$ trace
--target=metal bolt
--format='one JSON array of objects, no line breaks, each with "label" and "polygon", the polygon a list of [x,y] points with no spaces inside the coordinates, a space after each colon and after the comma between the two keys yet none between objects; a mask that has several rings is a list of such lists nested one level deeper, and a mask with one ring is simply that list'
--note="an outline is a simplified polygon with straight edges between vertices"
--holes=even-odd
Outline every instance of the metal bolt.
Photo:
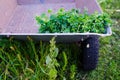
[{"label": "metal bolt", "polygon": [[90,46],[88,43],[86,47],[89,48]]}]

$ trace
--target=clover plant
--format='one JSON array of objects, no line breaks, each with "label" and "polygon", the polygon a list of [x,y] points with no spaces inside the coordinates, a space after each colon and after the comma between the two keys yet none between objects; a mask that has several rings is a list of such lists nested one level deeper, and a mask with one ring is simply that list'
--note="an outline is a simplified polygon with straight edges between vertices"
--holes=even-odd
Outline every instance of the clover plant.
[{"label": "clover plant", "polygon": [[111,25],[112,22],[108,14],[104,13],[100,13],[102,14],[96,12],[92,14],[88,14],[86,10],[84,13],[80,13],[79,10],[75,9],[72,9],[68,11],[65,11],[64,8],[60,8],[62,9],[59,9],[57,13],[52,13],[52,10],[48,10],[48,14],[46,14],[44,13],[39,16],[36,16],[37,23],[40,25],[39,32],[42,33],[82,33],[86,32],[95,33],[106,33],[106,28],[110,25]]}]

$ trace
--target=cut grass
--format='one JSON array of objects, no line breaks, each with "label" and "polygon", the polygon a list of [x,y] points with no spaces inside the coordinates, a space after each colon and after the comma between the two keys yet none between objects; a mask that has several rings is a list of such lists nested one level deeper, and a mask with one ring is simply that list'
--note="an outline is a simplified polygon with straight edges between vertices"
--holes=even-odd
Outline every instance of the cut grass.
[{"label": "cut grass", "polygon": [[[97,67],[95,70],[88,72],[86,72],[82,71],[81,67],[80,58],[81,57],[80,52],[78,45],[74,44],[56,44],[57,48],[58,46],[59,52],[58,57],[56,58],[60,66],[56,67],[57,73],[57,80],[64,80],[62,79],[71,80],[105,80],[120,80],[120,37],[120,28],[119,24],[115,24],[113,28],[112,27],[113,33],[113,35],[109,37],[101,38],[100,39],[100,47],[99,62]],[[50,43],[43,43],[42,41],[38,42],[33,41],[31,38],[28,38],[28,41],[21,41],[15,40],[12,38],[8,39],[2,39],[0,42],[0,80],[18,80],[16,79],[24,80],[28,79],[33,80],[48,80],[49,78],[46,71],[47,68],[46,63],[46,57],[49,53],[50,55]]]}]

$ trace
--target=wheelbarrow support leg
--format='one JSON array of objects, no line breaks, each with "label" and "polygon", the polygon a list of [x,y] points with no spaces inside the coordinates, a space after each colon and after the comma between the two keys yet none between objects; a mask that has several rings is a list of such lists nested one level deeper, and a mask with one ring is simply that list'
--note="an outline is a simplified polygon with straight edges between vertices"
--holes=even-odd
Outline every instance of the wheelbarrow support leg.
[{"label": "wheelbarrow support leg", "polygon": [[99,41],[98,36],[94,36],[96,37],[90,37],[86,39],[82,42],[82,52],[83,56],[82,61],[83,65],[83,69],[87,71],[95,69],[97,65],[98,60],[99,48]]}]

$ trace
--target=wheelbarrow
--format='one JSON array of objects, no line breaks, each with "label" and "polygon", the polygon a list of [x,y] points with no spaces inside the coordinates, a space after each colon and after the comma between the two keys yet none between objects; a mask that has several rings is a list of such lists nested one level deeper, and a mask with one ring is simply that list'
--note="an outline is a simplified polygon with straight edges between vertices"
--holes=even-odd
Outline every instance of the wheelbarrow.
[{"label": "wheelbarrow", "polygon": [[112,33],[111,29],[108,25],[107,29],[107,33],[106,34],[90,33],[38,33],[38,29],[39,27],[36,22],[35,17],[37,15],[39,15],[46,12],[46,14],[48,9],[52,9],[55,13],[59,8],[64,8],[67,10],[69,10],[73,8],[77,8],[81,9],[81,12],[83,12],[84,8],[87,8],[89,14],[94,13],[95,11],[99,11],[97,12],[102,13],[102,11],[96,0],[88,0],[90,1],[84,0],[0,0],[0,37],[9,37],[13,36],[16,39],[23,40],[27,40],[27,36],[29,36],[33,39],[37,41],[41,40],[44,41],[51,41],[49,40],[53,37],[56,37],[56,42],[68,43],[69,42],[77,42],[81,41],[83,56],[83,68],[86,70],[91,70],[96,68],[97,63],[98,59],[99,47],[99,40],[98,40],[100,36],[104,37],[106,36],[110,36]]}]

